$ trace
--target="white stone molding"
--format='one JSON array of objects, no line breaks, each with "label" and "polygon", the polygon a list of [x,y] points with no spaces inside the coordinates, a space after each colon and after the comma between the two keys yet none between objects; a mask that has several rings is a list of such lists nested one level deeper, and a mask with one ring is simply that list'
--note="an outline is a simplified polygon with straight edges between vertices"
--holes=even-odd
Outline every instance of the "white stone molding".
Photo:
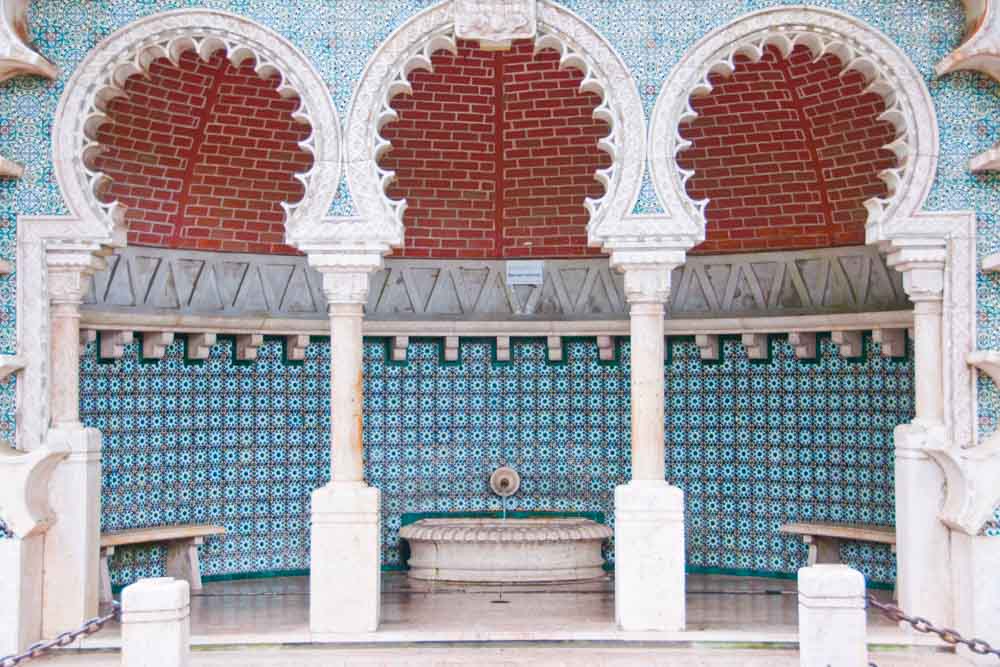
[{"label": "white stone molding", "polygon": [[303,361],[305,358],[305,353],[310,341],[310,335],[295,334],[285,336],[285,352],[286,356],[289,361]]},{"label": "white stone molding", "polygon": [[0,178],[8,178],[17,179],[24,175],[24,166],[18,163],[0,156]]},{"label": "white stone molding", "polygon": [[106,253],[105,247],[121,241],[108,234],[104,226],[95,222],[63,217],[19,217],[17,228],[17,263],[20,287],[17,292],[18,355],[25,359],[26,365],[18,383],[18,415],[17,448],[29,451],[42,446],[49,425],[50,405],[49,375],[50,371],[50,297],[71,299],[82,298],[73,293],[77,290],[84,290],[89,282],[83,275],[100,269],[101,263],[95,256]]},{"label": "white stone molding", "polygon": [[550,362],[558,362],[564,360],[563,340],[561,336],[547,336],[547,357]]},{"label": "white stone molding", "polygon": [[27,24],[29,0],[0,0],[0,82],[19,76],[40,76],[50,80],[58,79],[59,71],[53,64],[29,45],[28,28]]},{"label": "white stone molding", "polygon": [[697,118],[689,99],[711,93],[710,74],[731,75],[735,69],[734,58],[739,54],[759,61],[768,46],[776,47],[786,58],[797,45],[803,45],[818,57],[830,53],[839,57],[846,69],[858,70],[868,82],[868,90],[885,98],[886,109],[880,118],[893,124],[897,132],[895,140],[886,147],[897,156],[898,166],[879,174],[888,187],[888,198],[874,198],[866,202],[869,225],[918,213],[933,182],[938,154],[938,128],[931,97],[921,74],[905,54],[889,38],[861,20],[833,10],[798,6],[770,8],[747,15],[705,36],[677,64],[662,86],[652,117],[649,142],[651,177],[660,202],[669,216],[685,226],[699,228],[704,239],[706,201],[693,201],[684,188],[693,172],[678,168],[675,156],[690,144],[679,135],[679,126]]},{"label": "white stone molding", "polygon": [[445,336],[443,343],[443,357],[446,362],[456,362],[460,360],[460,338],[457,336]]},{"label": "white stone molding", "polygon": [[[978,535],[986,523],[993,518],[994,508],[1000,505],[1000,430],[995,430],[987,439],[974,447],[966,448],[945,443],[931,443],[926,452],[943,468],[947,482],[947,494],[940,516],[941,520],[953,529],[971,536]],[[1000,387],[1000,351],[979,351],[968,355],[968,363],[988,375]]]},{"label": "white stone molding", "polygon": [[7,443],[0,442],[0,476],[5,481],[0,486],[0,517],[16,537],[24,538],[45,532],[55,519],[49,503],[49,484],[53,473],[58,465],[69,453],[69,448],[61,443],[52,443],[29,452],[18,451],[9,447]]},{"label": "white stone molding", "polygon": [[715,334],[698,334],[695,338],[695,342],[699,349],[701,359],[711,361],[718,361],[721,357],[721,348],[719,335]]},{"label": "white stone molding", "polygon": [[788,341],[793,347],[795,355],[797,359],[816,359],[818,350],[816,332],[810,332],[796,331],[788,333]]},{"label": "white stone molding", "polygon": [[[959,47],[952,52],[936,65],[935,70],[938,76],[961,70],[978,71],[1000,82],[1000,8],[996,0],[963,0],[967,17],[967,35]],[[990,149],[972,158],[970,162],[970,168],[972,172],[995,171],[1000,169],[1000,143]]]},{"label": "white stone molding", "polygon": [[839,354],[846,359],[856,358],[860,357],[864,354],[863,337],[862,332],[858,331],[836,331],[831,334],[832,342],[837,346]]},{"label": "white stone molding", "polygon": [[406,361],[409,342],[409,336],[394,336],[392,339],[391,359],[392,361],[401,362]]},{"label": "white stone molding", "polygon": [[907,330],[900,328],[891,329],[889,328],[875,328],[872,332],[872,337],[873,341],[879,344],[882,356],[893,358],[900,358],[906,356],[906,350]]},{"label": "white stone molding", "polygon": [[613,361],[615,358],[615,338],[607,335],[598,335],[596,338],[599,354],[599,359],[602,361]]},{"label": "white stone molding", "polygon": [[[629,319],[574,320],[570,319],[510,320],[487,319],[475,320],[410,320],[370,319],[366,317],[363,324],[364,335],[370,337],[433,337],[457,336],[466,338],[519,337],[535,338],[556,335],[567,337],[629,337]],[[155,314],[105,313],[85,310],[82,314],[83,326],[96,330],[119,330],[126,327],[142,332],[173,331],[177,336],[209,331],[229,335],[252,333],[287,337],[290,356],[292,348],[304,349],[308,336],[329,336],[328,321],[312,319],[264,319],[256,317],[209,317],[187,316],[178,319],[172,315]],[[819,333],[840,330],[870,331],[876,328],[907,328],[913,324],[913,310],[899,310],[868,313],[763,317],[719,317],[664,319],[664,335],[689,337],[704,334],[736,336],[749,332],[783,335],[793,332]]]},{"label": "white stone molding", "polygon": [[102,359],[121,359],[124,355],[125,347],[134,342],[134,331],[102,331],[100,337],[100,347],[99,354]]},{"label": "white stone molding", "polygon": [[175,336],[173,332],[165,331],[167,332],[148,332],[143,334],[142,339],[142,354],[144,359],[163,359],[166,353],[166,349],[174,342]]},{"label": "white stone molding", "polygon": [[885,224],[867,227],[868,243],[877,245],[886,256],[887,264],[903,274],[903,286],[912,302],[940,301],[942,305],[941,330],[943,399],[947,441],[965,449],[974,446],[976,441],[976,400],[975,377],[967,363],[967,357],[975,348],[976,314],[976,256],[975,237],[976,221],[974,212],[929,211]]},{"label": "white stone molding", "polygon": [[749,360],[766,360],[769,356],[770,349],[769,338],[766,334],[756,333],[744,333],[741,337],[741,343],[744,347]]},{"label": "white stone molding", "polygon": [[301,103],[293,118],[312,127],[312,134],[298,145],[314,156],[314,164],[308,171],[295,176],[306,187],[303,199],[295,204],[283,203],[286,214],[286,231],[290,236],[299,222],[320,220],[327,212],[338,186],[340,175],[340,127],[326,84],[308,59],[300,51],[277,33],[244,17],[215,10],[181,9],[144,17],[109,36],[91,50],[69,80],[57,108],[53,134],[53,154],[56,177],[72,217],[99,219],[108,231],[121,233],[125,211],[117,202],[103,203],[94,194],[109,177],[93,169],[93,161],[101,150],[96,138],[99,127],[110,120],[106,113],[111,99],[124,95],[125,80],[134,75],[144,75],[155,59],[165,57],[176,63],[183,52],[194,51],[205,60],[220,48],[236,66],[250,59],[261,77],[279,76],[278,93],[284,97],[297,97]]},{"label": "white stone molding", "polygon": [[983,273],[993,273],[1000,272],[1000,253],[993,253],[983,258],[981,268]]},{"label": "white stone molding", "polygon": [[187,337],[186,346],[187,360],[205,360],[209,358],[211,349],[217,342],[217,334],[213,332],[204,332],[206,333],[190,334]]},{"label": "white stone molding", "polygon": [[455,32],[458,39],[478,40],[483,49],[492,50],[509,49],[513,40],[531,38],[535,37],[537,26],[537,11],[536,0],[455,0]]},{"label": "white stone molding", "polygon": [[[381,128],[398,117],[390,104],[394,95],[410,93],[409,73],[416,69],[432,69],[431,55],[438,50],[455,51],[455,6],[453,0],[445,0],[413,16],[382,43],[362,73],[347,114],[345,144],[346,173],[351,195],[361,215],[357,218],[342,218],[319,225],[328,239],[335,237],[368,247],[401,245],[403,241],[403,216],[407,201],[389,199],[384,192],[395,174],[380,168],[377,162],[390,144],[379,135]],[[641,185],[646,153],[645,115],[637,86],[631,72],[607,41],[591,26],[567,8],[549,0],[537,0],[536,49],[555,49],[561,56],[561,66],[577,68],[585,75],[580,89],[598,94],[602,101],[593,114],[610,125],[610,134],[597,145],[611,156],[612,166],[595,174],[605,188],[604,196],[584,201],[590,216],[588,232],[591,245],[601,245],[608,237],[610,228],[620,223],[632,210]]]},{"label": "white stone molding", "polygon": [[496,361],[501,362],[509,362],[511,359],[511,336],[497,336],[496,341]]},{"label": "white stone molding", "polygon": [[264,341],[262,334],[253,333],[255,334],[243,334],[236,337],[236,359],[240,361],[252,361],[257,359],[260,348]]}]

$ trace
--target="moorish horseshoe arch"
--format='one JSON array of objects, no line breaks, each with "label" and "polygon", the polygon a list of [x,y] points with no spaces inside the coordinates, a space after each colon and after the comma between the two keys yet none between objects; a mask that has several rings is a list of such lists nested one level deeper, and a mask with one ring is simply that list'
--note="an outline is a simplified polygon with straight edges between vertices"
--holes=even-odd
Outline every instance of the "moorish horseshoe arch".
[{"label": "moorish horseshoe arch", "polygon": [[846,70],[856,69],[864,75],[869,91],[879,94],[887,105],[881,118],[895,125],[897,138],[885,147],[897,156],[898,166],[879,175],[888,187],[889,197],[867,200],[869,242],[881,241],[890,222],[915,217],[921,210],[935,177],[939,152],[938,127],[932,99],[921,74],[906,55],[885,35],[857,18],[832,10],[816,8],[773,8],[748,14],[710,33],[691,48],[674,67],[660,90],[651,120],[650,173],[660,203],[672,216],[681,215],[704,231],[706,201],[695,201],[686,194],[685,183],[693,173],[682,169],[676,163],[677,154],[691,144],[679,136],[679,125],[697,118],[689,98],[707,94],[713,89],[707,77],[714,72],[728,76],[735,70],[734,59],[739,54],[759,61],[768,46],[776,47],[785,58],[796,45],[806,46],[817,59],[829,53],[838,56]]},{"label": "moorish horseshoe arch", "polygon": [[91,156],[100,149],[96,138],[99,127],[110,120],[105,112],[109,101],[124,94],[125,81],[133,75],[144,73],[156,58],[167,57],[176,65],[182,52],[195,51],[203,60],[221,48],[234,66],[253,58],[257,74],[263,77],[281,76],[277,91],[283,97],[299,97],[300,105],[292,117],[311,126],[312,134],[298,145],[314,157],[313,167],[294,176],[304,184],[304,198],[293,204],[281,202],[286,212],[286,233],[296,227],[300,221],[317,219],[325,215],[334,197],[340,177],[340,124],[325,83],[309,59],[281,35],[247,18],[221,11],[180,9],[146,17],[121,28],[91,50],[69,80],[56,110],[53,138],[54,171],[65,201],[74,218],[94,220],[106,229],[109,236],[124,241],[124,208],[116,202],[102,203],[95,194],[107,176],[86,166]]},{"label": "moorish horseshoe arch", "polygon": [[[380,168],[377,162],[391,144],[379,135],[382,127],[397,117],[389,103],[395,95],[411,91],[407,76],[416,69],[432,69],[431,54],[442,49],[455,52],[455,0],[446,0],[415,15],[395,31],[379,48],[364,69],[351,101],[346,121],[345,151],[346,175],[352,198],[367,228],[365,235],[394,246],[402,245],[405,200],[392,200],[384,193],[394,174]],[[588,23],[566,8],[549,0],[538,0],[538,30],[535,38],[536,50],[552,48],[560,52],[560,67],[576,67],[585,73],[580,89],[598,94],[602,101],[593,114],[608,123],[611,132],[598,145],[611,156],[612,166],[595,174],[606,190],[602,197],[584,201],[589,214],[588,235],[591,245],[599,245],[607,236],[606,229],[632,212],[641,185],[646,153],[645,115],[637,86],[628,68],[610,44]]]}]

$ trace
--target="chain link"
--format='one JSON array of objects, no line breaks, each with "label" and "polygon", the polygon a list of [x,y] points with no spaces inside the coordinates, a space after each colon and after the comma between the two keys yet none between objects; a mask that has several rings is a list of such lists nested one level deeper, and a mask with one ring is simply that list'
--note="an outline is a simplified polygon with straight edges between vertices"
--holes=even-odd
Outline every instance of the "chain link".
[{"label": "chain link", "polygon": [[0,667],[13,667],[27,661],[40,657],[55,648],[62,648],[70,645],[80,638],[94,634],[102,629],[106,624],[112,620],[120,621],[121,615],[120,603],[112,601],[112,610],[109,614],[92,618],[84,622],[81,627],[75,630],[64,632],[51,639],[38,642],[28,647],[23,653],[10,655],[0,658]]},{"label": "chain link", "polygon": [[[963,645],[976,655],[990,655],[1000,658],[1000,649],[996,649],[984,640],[976,638],[966,639],[956,630],[948,628],[938,628],[928,619],[918,616],[909,616],[897,606],[890,603],[881,603],[870,593],[867,597],[867,604],[880,612],[895,623],[903,622],[907,623],[918,632],[937,635],[942,641],[952,645]],[[868,664],[872,667],[876,667],[873,662]]]}]

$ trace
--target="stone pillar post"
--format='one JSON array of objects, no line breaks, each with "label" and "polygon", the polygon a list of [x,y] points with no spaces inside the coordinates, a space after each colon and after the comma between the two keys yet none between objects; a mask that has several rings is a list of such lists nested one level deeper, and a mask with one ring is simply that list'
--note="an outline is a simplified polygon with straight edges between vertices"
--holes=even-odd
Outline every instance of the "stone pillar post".
[{"label": "stone pillar post", "polygon": [[848,666],[864,667],[867,663],[865,580],[861,573],[845,565],[835,564],[820,564],[798,570],[798,612],[800,663],[801,667]]},{"label": "stone pillar post", "polygon": [[897,589],[900,606],[909,613],[932,618],[936,623],[951,624],[953,617],[951,594],[950,531],[939,518],[944,500],[945,480],[942,470],[927,453],[928,447],[941,447],[947,438],[943,417],[944,389],[942,367],[942,308],[946,248],[943,242],[936,246],[909,247],[901,245],[888,255],[887,263],[903,273],[904,288],[914,305],[914,348],[915,419],[910,423],[898,426],[895,431],[895,494],[897,554]]},{"label": "stone pillar post", "polygon": [[69,455],[55,470],[51,484],[51,506],[57,520],[46,535],[44,555],[44,588],[43,635],[53,636],[96,615],[98,609],[101,469],[100,463],[101,437],[99,430],[82,427],[79,417],[79,309],[93,273],[103,267],[103,260],[95,256],[91,248],[64,249],[54,244],[47,249],[48,291],[50,302],[50,359],[49,387],[51,424],[46,437],[49,448],[69,450]]},{"label": "stone pillar post", "polygon": [[121,663],[123,667],[187,667],[190,663],[190,594],[188,582],[167,578],[141,579],[122,591],[122,628]]},{"label": "stone pillar post", "polygon": [[618,262],[625,272],[625,292],[630,304],[631,338],[632,481],[617,488],[615,494],[615,594],[616,620],[623,630],[681,631],[685,625],[685,605],[684,500],[682,491],[666,482],[664,454],[664,305],[669,294],[671,270],[679,263],[652,262],[630,263]]},{"label": "stone pillar post", "polygon": [[[955,530],[952,534],[952,561],[955,566],[954,570],[956,597],[955,621],[954,625],[965,637],[982,639],[995,647],[1000,646],[1000,579],[996,575],[997,565],[1000,561],[1000,538],[982,535],[969,535]],[[962,646],[957,648],[957,653],[965,658],[967,663],[980,665],[996,665],[996,656],[979,656]]]},{"label": "stone pillar post", "polygon": [[339,263],[325,263],[311,256],[311,260],[323,274],[324,290],[329,306],[331,338],[331,483],[312,492],[310,606],[310,629],[315,634],[374,632],[379,624],[381,582],[380,563],[380,492],[364,482],[362,430],[363,391],[362,374],[363,343],[362,332],[363,306],[367,299],[369,272],[382,263],[379,256],[370,264],[345,266]]}]

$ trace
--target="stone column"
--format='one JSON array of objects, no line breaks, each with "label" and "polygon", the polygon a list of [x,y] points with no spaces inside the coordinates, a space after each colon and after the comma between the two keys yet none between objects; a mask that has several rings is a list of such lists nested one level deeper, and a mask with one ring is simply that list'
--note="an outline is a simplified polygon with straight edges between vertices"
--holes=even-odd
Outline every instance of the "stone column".
[{"label": "stone column", "polygon": [[615,489],[615,602],[617,623],[624,630],[678,631],[685,627],[685,603],[684,500],[682,491],[666,482],[664,452],[664,305],[669,294],[671,271],[677,264],[655,263],[618,264],[625,270],[625,292],[630,305],[631,335],[631,421],[632,481]]},{"label": "stone column", "polygon": [[79,625],[98,612],[101,468],[100,464],[101,436],[99,430],[83,427],[79,419],[79,309],[93,273],[103,267],[103,261],[89,249],[64,250],[55,245],[47,249],[48,291],[50,303],[50,356],[49,388],[51,423],[46,437],[49,448],[69,450],[69,455],[55,470],[51,484],[51,507],[57,520],[46,535],[44,554],[44,588],[43,635],[49,637]]},{"label": "stone column", "polygon": [[939,247],[898,248],[887,257],[888,264],[903,273],[904,288],[914,305],[914,349],[915,418],[911,423],[898,426],[895,431],[895,494],[897,554],[897,589],[900,606],[909,613],[928,617],[941,624],[951,624],[953,617],[951,594],[952,578],[950,563],[950,531],[939,518],[944,500],[945,479],[942,471],[925,450],[929,447],[939,447],[947,439],[943,417],[942,303],[944,287],[945,247],[943,243]]},{"label": "stone column", "polygon": [[[982,639],[995,647],[1000,646],[1000,579],[996,575],[997,565],[1000,561],[1000,538],[981,535],[969,535],[955,530],[952,534],[952,559],[954,570],[956,598],[955,621],[954,625],[965,637]],[[963,646],[957,648],[957,653],[965,658],[967,663],[981,665],[994,665],[998,662],[996,656],[978,656]]]},{"label": "stone column", "polygon": [[367,299],[370,270],[378,266],[347,267],[320,263],[311,258],[323,276],[330,317],[331,409],[331,482],[312,493],[310,612],[310,627],[313,634],[375,632],[379,622],[381,582],[380,563],[380,492],[364,482],[362,430],[363,393],[362,376],[363,341],[362,334],[363,306]]}]

